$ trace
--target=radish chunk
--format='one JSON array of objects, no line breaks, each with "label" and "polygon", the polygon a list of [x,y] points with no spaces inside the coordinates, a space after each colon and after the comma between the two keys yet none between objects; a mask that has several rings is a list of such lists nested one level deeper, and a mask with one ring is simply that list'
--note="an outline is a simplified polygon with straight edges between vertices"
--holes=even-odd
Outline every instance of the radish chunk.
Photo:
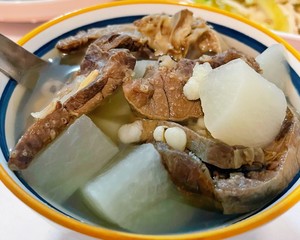
[{"label": "radish chunk", "polygon": [[84,199],[93,211],[108,220],[124,228],[132,226],[129,222],[136,216],[140,214],[166,198],[172,186],[167,173],[162,164],[160,155],[152,144],[144,144],[134,147],[130,147],[116,156],[112,161],[117,163],[107,171],[101,174],[87,183],[81,190]]},{"label": "radish chunk", "polygon": [[274,44],[266,49],[265,51],[256,57],[256,60],[259,64],[262,70],[262,76],[268,80],[272,82],[284,92],[285,92],[286,85],[289,80],[290,80],[290,76],[287,62],[285,54],[285,48],[280,44]]},{"label": "radish chunk", "polygon": [[133,76],[135,79],[143,77],[148,66],[155,66],[157,63],[157,61],[151,60],[139,60],[138,62],[137,60],[134,70],[134,76]]},{"label": "radish chunk", "polygon": [[118,151],[117,146],[96,127],[92,121],[87,116],[83,115],[72,124],[69,128],[35,159],[29,167],[21,172],[24,179],[35,191],[48,200],[57,203],[62,203],[66,200],[79,188],[84,184],[102,168]]},{"label": "radish chunk", "polygon": [[160,234],[168,232],[173,232],[186,226],[196,214],[203,214],[204,210],[200,209],[196,209],[192,206],[185,203],[177,196],[173,196],[162,200],[158,202],[144,210],[139,212],[139,214],[132,217],[125,222],[123,222],[122,227],[131,231],[139,233],[148,234]]},{"label": "radish chunk", "polygon": [[200,98],[204,113],[204,121],[207,128],[214,138],[218,139],[230,145],[242,145],[252,147],[261,147],[266,145],[272,141],[279,132],[286,113],[287,105],[286,99],[284,93],[275,85],[264,78],[241,59],[236,59],[211,71],[201,84],[200,93]]}]

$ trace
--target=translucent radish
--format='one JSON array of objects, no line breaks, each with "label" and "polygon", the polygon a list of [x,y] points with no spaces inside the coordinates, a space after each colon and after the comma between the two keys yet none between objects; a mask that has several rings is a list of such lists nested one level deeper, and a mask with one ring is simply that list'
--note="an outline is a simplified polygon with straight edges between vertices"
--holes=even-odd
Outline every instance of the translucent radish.
[{"label": "translucent radish", "polygon": [[265,51],[256,57],[256,60],[259,64],[262,70],[262,76],[268,80],[272,82],[283,91],[285,92],[287,82],[291,79],[290,78],[289,70],[286,58],[285,49],[282,44],[274,44],[266,49]]},{"label": "translucent radish", "polygon": [[287,105],[286,99],[284,93],[275,85],[264,78],[241,59],[236,59],[211,71],[202,83],[200,90],[200,98],[204,113],[204,119],[205,125],[211,133],[213,137],[232,145],[240,145],[257,147],[258,146],[265,146],[273,140],[279,132],[286,113]]},{"label": "translucent radish", "polygon": [[42,196],[48,200],[57,203],[61,203],[68,199],[76,190],[84,184],[97,172],[119,151],[117,146],[105,135],[94,124],[87,116],[83,115],[78,119],[63,134],[38,156],[34,161],[27,169],[22,171],[22,176],[30,186]]},{"label": "translucent radish", "polygon": [[87,203],[94,212],[112,222],[122,226],[129,226],[128,221],[138,214],[159,202],[167,198],[169,189],[172,185],[168,177],[168,173],[164,168],[162,164],[160,155],[152,144],[145,144],[135,147],[131,147],[117,155],[113,161],[117,163],[104,173],[96,177],[86,184],[82,189],[82,195]]}]

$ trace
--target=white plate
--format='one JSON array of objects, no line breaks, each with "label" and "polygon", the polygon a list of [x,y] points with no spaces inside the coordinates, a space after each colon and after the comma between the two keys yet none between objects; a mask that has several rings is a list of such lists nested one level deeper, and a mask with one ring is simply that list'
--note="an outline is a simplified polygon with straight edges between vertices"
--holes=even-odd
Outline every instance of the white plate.
[{"label": "white plate", "polygon": [[6,1],[0,1],[0,22],[38,22],[45,21],[58,16],[74,10],[93,5],[106,2],[110,2],[113,0],[8,0]]}]

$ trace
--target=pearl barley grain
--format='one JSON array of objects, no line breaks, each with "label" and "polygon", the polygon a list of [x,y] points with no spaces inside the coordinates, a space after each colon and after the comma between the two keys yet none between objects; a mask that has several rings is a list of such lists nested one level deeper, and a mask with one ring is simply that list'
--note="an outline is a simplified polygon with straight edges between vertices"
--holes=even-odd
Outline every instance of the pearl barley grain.
[{"label": "pearl barley grain", "polygon": [[184,130],[178,127],[170,127],[172,128],[168,128],[165,132],[165,138],[168,145],[175,149],[183,152],[186,146],[187,140],[186,132],[185,134]]}]

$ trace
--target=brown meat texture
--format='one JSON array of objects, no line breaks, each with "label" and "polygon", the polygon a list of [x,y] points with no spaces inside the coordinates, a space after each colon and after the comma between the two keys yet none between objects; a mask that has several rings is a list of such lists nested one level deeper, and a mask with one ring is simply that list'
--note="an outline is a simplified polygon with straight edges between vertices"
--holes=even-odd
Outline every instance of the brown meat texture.
[{"label": "brown meat texture", "polygon": [[141,124],[142,128],[142,134],[140,140],[142,142],[154,142],[153,133],[155,128],[159,126],[172,127],[176,127],[180,128],[186,133],[187,139],[186,150],[190,151],[204,162],[214,166],[218,168],[225,169],[238,169],[245,166],[248,167],[248,166],[257,165],[261,166],[266,164],[266,161],[263,150],[260,148],[256,148],[240,146],[230,146],[224,143],[206,135],[202,135],[190,129],[189,128],[173,122],[153,120],[147,120],[143,119],[139,120]]},{"label": "brown meat texture", "polygon": [[13,170],[26,169],[37,153],[38,153],[42,150],[80,116],[89,112],[101,104],[102,100],[112,94],[121,85],[123,81],[127,81],[131,76],[136,60],[127,49],[108,49],[104,47],[105,51],[98,45],[93,42],[87,51],[84,61],[83,60],[79,74],[86,75],[97,68],[100,74],[98,76],[94,81],[87,86],[77,92],[62,104],[58,103],[55,110],[47,115],[45,118],[37,120],[24,134],[20,139],[11,153],[8,165]]},{"label": "brown meat texture", "polygon": [[216,68],[229,62],[235,59],[239,58],[243,60],[251,67],[256,71],[260,73],[262,71],[259,65],[253,57],[249,56],[242,52],[237,50],[234,48],[230,48],[225,51],[221,53],[213,55],[204,55],[200,58],[198,62],[201,64],[207,62],[211,65],[212,68]]},{"label": "brown meat texture", "polygon": [[214,68],[218,67],[231,61],[237,58],[241,58],[255,70],[260,71],[259,66],[255,59],[240,52],[234,49],[230,49],[212,56],[207,56],[203,57],[198,60],[192,60],[184,58],[180,59],[178,62],[170,60],[158,60],[158,64],[147,68],[143,77],[138,79],[133,79],[123,84],[123,89],[125,97],[137,115],[143,118],[163,120],[174,121],[178,122],[187,120],[193,118],[198,118],[203,116],[201,105],[199,100],[193,101],[187,99],[183,92],[183,87],[192,75],[194,66],[197,62],[201,64],[207,61]]},{"label": "brown meat texture", "polygon": [[300,169],[300,153],[299,149],[300,145],[300,128],[299,115],[291,109],[289,109],[281,130],[277,138],[268,146],[264,150],[266,154],[267,162],[266,168],[261,171],[251,171],[245,174],[232,175],[229,179],[215,179],[216,191],[221,202],[223,202],[224,213],[247,212],[264,206],[281,193],[291,182]]},{"label": "brown meat texture", "polygon": [[164,14],[157,14],[146,16],[136,21],[132,24],[127,24],[113,25],[102,28],[95,28],[78,32],[75,36],[71,36],[61,40],[56,44],[56,48],[63,53],[70,53],[78,51],[84,48],[94,41],[106,35],[119,33],[120,34],[130,36],[137,43],[141,44],[139,55],[145,58],[148,56],[149,58],[154,59],[158,56],[168,54],[178,60],[183,57],[192,59],[196,59],[205,54],[213,55],[221,52],[228,48],[227,44],[220,38],[219,34],[215,31],[200,17],[194,18],[192,12],[185,9],[171,16]]},{"label": "brown meat texture", "polygon": [[134,22],[134,24],[141,33],[142,35],[142,41],[147,43],[151,48],[155,50],[155,55],[158,56],[167,54],[178,60],[183,57],[194,59],[198,58],[204,54],[215,54],[221,52],[227,48],[226,44],[222,40],[216,32],[201,18],[194,18],[192,12],[186,9],[171,16],[164,14],[156,14],[147,16]]},{"label": "brown meat texture", "polygon": [[72,123],[75,121],[76,117],[68,111],[63,106],[60,102],[57,102],[55,109],[51,114],[33,124],[26,132],[19,141],[11,153],[10,158],[8,163],[10,168],[13,170],[24,169],[28,166],[36,154],[43,148],[50,143],[63,131]]},{"label": "brown meat texture", "polygon": [[[212,197],[221,204],[224,214],[234,214],[250,212],[264,206],[277,196],[288,186],[300,169],[300,154],[299,150],[300,142],[300,124],[299,119],[295,112],[289,109],[281,130],[276,139],[268,146],[263,149],[265,153],[266,162],[263,168],[258,170],[249,170],[242,168],[236,170],[232,169],[225,170],[207,165],[202,158],[198,158],[194,152],[190,151],[181,152],[170,148],[165,143],[155,142],[154,145],[161,154],[163,163],[168,171],[173,182],[189,199],[189,193],[193,194],[193,199],[198,194],[201,201],[201,195],[205,194],[209,197]],[[148,125],[156,126],[153,122]],[[146,138],[146,134],[142,137]]]},{"label": "brown meat texture", "polygon": [[86,47],[91,43],[96,40],[106,35],[111,35],[118,34],[125,35],[129,36],[134,39],[138,39],[141,37],[139,32],[138,32],[136,27],[132,24],[125,24],[123,25],[113,25],[102,28],[95,28],[89,29],[86,31],[79,31],[76,35],[72,36],[59,40],[57,44],[56,43],[56,48],[62,52],[67,53],[78,51]]},{"label": "brown meat texture", "polygon": [[191,118],[197,118],[203,115],[199,101],[191,101],[186,98],[183,93],[183,87],[192,74],[193,68],[195,64],[192,60],[182,59],[172,67],[164,66],[152,66],[147,69],[143,78],[137,79],[133,79],[123,84],[123,91],[127,100],[131,106],[139,115],[150,119],[154,119],[178,121],[182,121]]},{"label": "brown meat texture", "polygon": [[157,142],[153,144],[162,157],[164,166],[165,166],[172,180],[178,188],[184,191],[189,192],[200,194],[204,194],[206,196],[211,198],[215,198],[214,187],[214,183],[210,175],[209,169],[206,166],[199,158],[192,154],[187,154],[187,153],[172,149],[165,143],[161,142]]}]

